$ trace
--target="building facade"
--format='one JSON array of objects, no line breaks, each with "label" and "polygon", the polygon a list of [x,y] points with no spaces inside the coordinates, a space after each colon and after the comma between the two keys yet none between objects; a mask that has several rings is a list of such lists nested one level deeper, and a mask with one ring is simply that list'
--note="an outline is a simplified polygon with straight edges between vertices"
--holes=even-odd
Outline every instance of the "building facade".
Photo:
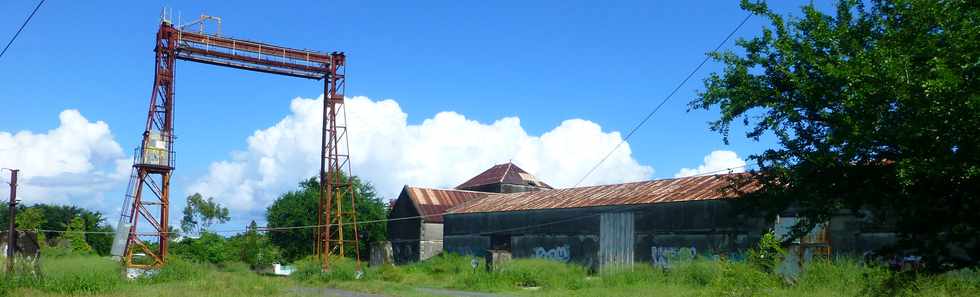
[{"label": "building facade", "polygon": [[483,256],[490,250],[507,250],[516,258],[536,257],[581,264],[596,269],[611,265],[632,265],[635,261],[658,264],[679,253],[723,253],[747,248],[756,241],[766,229],[762,220],[743,218],[735,215],[733,204],[728,198],[735,197],[735,193],[726,193],[727,180],[718,176],[707,176],[522,193],[493,195],[458,206],[445,215],[444,239],[446,252]]},{"label": "building facade", "polygon": [[[740,258],[745,250],[753,246],[764,233],[777,227],[776,222],[757,216],[746,216],[737,211],[736,196],[758,189],[758,184],[748,184],[736,189],[732,187],[732,179],[744,174],[719,175],[688,177],[609,185],[508,194],[495,194],[457,206],[444,216],[444,247],[447,252],[485,257],[489,250],[508,251],[515,258],[543,258],[584,265],[595,270],[612,265],[632,265],[636,263],[646,263],[658,266],[670,266],[670,260],[694,255],[716,257]],[[801,260],[818,253],[830,253],[833,242],[834,251],[859,253],[880,246],[882,239],[893,235],[867,229],[864,221],[851,216],[840,216],[806,237],[797,250]],[[781,216],[782,222],[792,222],[793,216]]]},{"label": "building facade", "polygon": [[513,163],[497,164],[480,173],[453,189],[440,189],[405,186],[399,196],[394,202],[389,215],[388,236],[391,246],[393,260],[398,265],[427,259],[443,251],[443,214],[451,208],[469,201],[477,200],[494,193],[507,193],[533,191],[552,188]]}]

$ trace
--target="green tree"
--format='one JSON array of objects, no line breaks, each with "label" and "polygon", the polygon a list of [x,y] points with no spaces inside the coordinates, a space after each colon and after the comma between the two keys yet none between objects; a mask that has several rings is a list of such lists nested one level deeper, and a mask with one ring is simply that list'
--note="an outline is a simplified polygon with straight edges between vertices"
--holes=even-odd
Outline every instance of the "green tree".
[{"label": "green tree", "polygon": [[278,247],[272,244],[268,236],[258,232],[258,227],[254,220],[249,225],[248,229],[245,233],[234,236],[229,240],[229,245],[240,261],[250,265],[254,269],[261,269],[281,260],[281,253]]},{"label": "green tree", "polygon": [[[266,215],[269,227],[311,226],[317,224],[317,214],[320,186],[317,178],[313,177],[299,183],[299,190],[283,193],[272,205],[267,208]],[[283,259],[287,261],[294,261],[314,253],[314,240],[315,228],[292,229],[288,232],[269,232],[270,240],[281,249]],[[382,220],[386,218],[385,204],[375,191],[374,186],[354,176],[352,183],[357,191],[356,214],[358,221]],[[358,248],[362,257],[368,257],[368,247],[370,242],[386,240],[386,224],[381,222],[358,225],[360,235]],[[353,239],[353,232],[346,232],[344,237],[348,240]],[[353,256],[355,250],[347,249],[347,256]],[[346,228],[352,228],[349,224]]]},{"label": "green tree", "polygon": [[17,214],[16,219],[17,228],[21,230],[34,230],[37,234],[37,238],[39,246],[42,247],[46,244],[43,232],[38,232],[45,221],[43,212],[37,208],[27,208]]},{"label": "green tree", "polygon": [[198,238],[186,238],[171,245],[172,253],[182,258],[201,263],[207,263],[218,264],[227,262],[236,258],[230,247],[227,239],[217,234],[211,232],[203,231]]},{"label": "green tree", "polygon": [[[980,216],[975,215],[980,206],[980,100],[978,93],[980,68],[980,11],[973,1],[875,0],[869,2],[850,0],[838,2],[834,16],[822,13],[810,5],[804,6],[802,16],[794,18],[777,15],[764,4],[741,2],[744,9],[766,18],[770,24],[757,37],[737,41],[744,52],[714,52],[709,54],[726,65],[722,73],[712,73],[705,81],[705,89],[691,104],[692,109],[720,109],[721,118],[710,123],[711,129],[720,132],[727,143],[732,123],[738,121],[749,128],[745,136],[753,140],[773,136],[779,145],[751,157],[759,167],[751,179],[761,183],[762,189],[744,199],[773,215],[788,208],[797,211],[802,220],[794,229],[796,236],[842,212],[870,213],[876,221],[894,226],[901,235],[900,246],[922,254],[934,269],[941,263],[976,265],[980,255]],[[966,249],[957,256],[956,247]]]},{"label": "green tree", "polygon": [[76,217],[71,220],[63,236],[63,238],[69,245],[72,251],[76,253],[88,254],[94,252],[92,248],[85,240],[85,234],[83,233],[85,229],[85,221],[80,217]]},{"label": "green tree", "polygon": [[[65,230],[73,219],[77,217],[81,217],[84,223],[84,231],[91,232],[112,232],[112,227],[105,223],[102,213],[72,206],[41,204],[36,204],[25,208],[20,208],[19,212],[26,211],[29,209],[39,209],[43,214],[44,220],[39,229],[50,230]],[[112,234],[106,233],[107,234],[92,233],[85,237],[86,242],[100,255],[108,255],[110,251],[111,247]],[[54,232],[50,232],[45,234],[39,234],[39,238],[43,236],[50,239],[57,239],[62,235]]]},{"label": "green tree", "polygon": [[199,233],[202,231],[207,231],[210,226],[217,221],[219,223],[224,223],[230,220],[229,210],[213,200],[213,196],[205,199],[198,192],[187,197],[187,203],[183,211],[183,217],[181,221],[181,228],[184,233]]}]

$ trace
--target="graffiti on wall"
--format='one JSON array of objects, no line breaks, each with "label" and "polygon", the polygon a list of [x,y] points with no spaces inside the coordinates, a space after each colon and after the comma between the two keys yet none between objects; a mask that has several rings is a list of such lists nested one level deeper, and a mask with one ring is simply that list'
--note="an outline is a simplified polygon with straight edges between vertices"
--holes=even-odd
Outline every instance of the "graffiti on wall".
[{"label": "graffiti on wall", "polygon": [[570,250],[570,246],[566,244],[549,249],[545,249],[542,247],[536,247],[533,249],[534,257],[546,259],[563,262],[569,262],[571,254]]},{"label": "graffiti on wall", "polygon": [[670,267],[670,263],[672,260],[685,259],[692,259],[697,255],[697,251],[695,247],[685,248],[651,246],[651,258],[652,264],[656,267],[666,268]]}]

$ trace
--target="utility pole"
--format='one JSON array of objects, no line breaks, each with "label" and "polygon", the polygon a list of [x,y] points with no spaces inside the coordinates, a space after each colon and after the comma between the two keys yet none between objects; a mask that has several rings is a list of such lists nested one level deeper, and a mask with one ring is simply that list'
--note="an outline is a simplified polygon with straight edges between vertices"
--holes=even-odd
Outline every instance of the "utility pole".
[{"label": "utility pole", "polygon": [[14,267],[14,258],[17,234],[15,228],[15,222],[17,199],[16,201],[17,177],[19,170],[15,169],[10,169],[11,173],[10,189],[9,212],[8,238],[7,255],[7,274],[13,273]]}]

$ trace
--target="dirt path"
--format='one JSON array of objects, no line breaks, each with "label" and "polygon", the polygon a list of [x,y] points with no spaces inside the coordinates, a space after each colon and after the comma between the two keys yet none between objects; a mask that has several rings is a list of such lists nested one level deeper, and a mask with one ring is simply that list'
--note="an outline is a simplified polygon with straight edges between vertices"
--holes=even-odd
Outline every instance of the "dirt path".
[{"label": "dirt path", "polygon": [[444,296],[465,297],[504,297],[508,295],[503,295],[491,293],[474,292],[451,290],[444,289],[422,288],[418,288],[415,290],[429,294]]},{"label": "dirt path", "polygon": [[[305,288],[294,288],[293,291],[295,292],[314,295],[330,297],[385,297],[385,295],[372,294],[331,288]],[[507,295],[488,293],[461,291],[444,289],[424,288],[416,288],[416,291],[426,294],[440,296],[463,297],[506,297]]]},{"label": "dirt path", "polygon": [[323,296],[336,297],[384,297],[384,295],[380,295],[374,294],[343,290],[339,289],[325,288],[294,288],[292,291],[306,294]]}]

